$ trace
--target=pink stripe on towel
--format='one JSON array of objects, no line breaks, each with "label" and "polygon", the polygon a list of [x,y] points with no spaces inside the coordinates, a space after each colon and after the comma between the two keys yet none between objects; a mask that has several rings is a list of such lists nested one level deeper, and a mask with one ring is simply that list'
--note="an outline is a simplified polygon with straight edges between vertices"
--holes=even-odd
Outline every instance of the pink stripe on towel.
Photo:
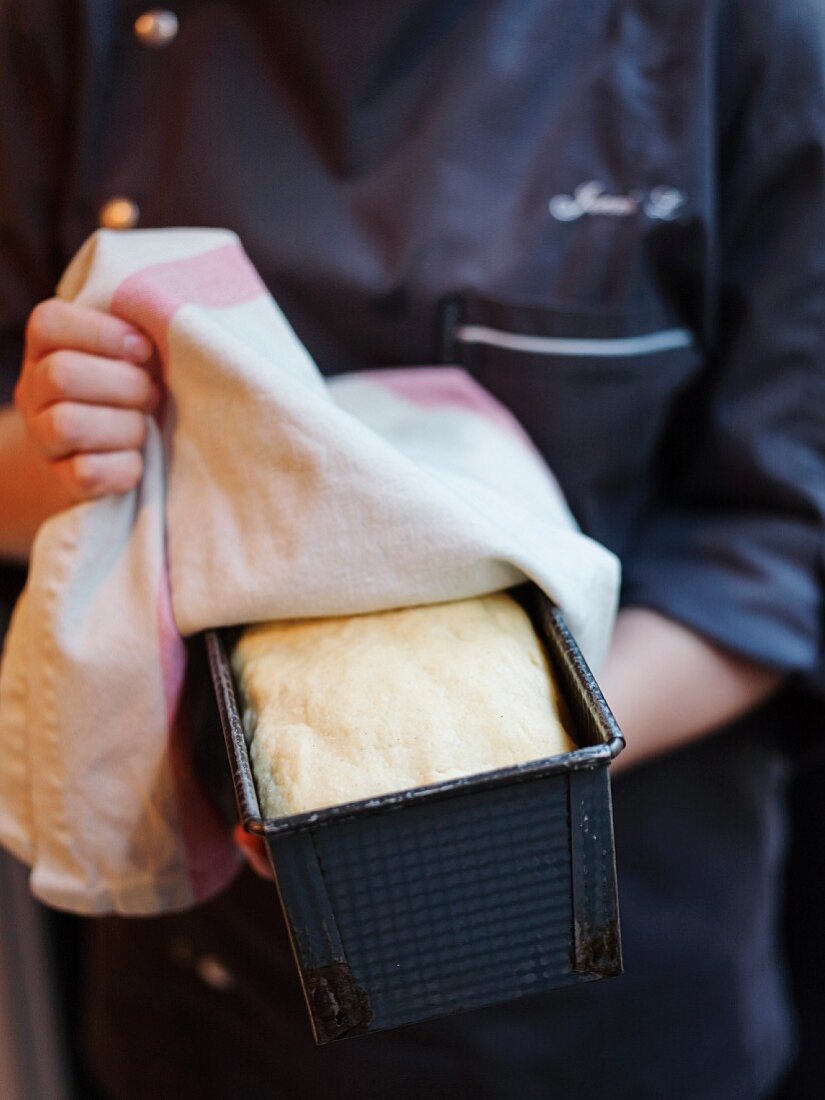
[{"label": "pink stripe on towel", "polygon": [[416,405],[427,408],[458,408],[475,414],[495,424],[509,435],[535,451],[534,445],[515,417],[467,373],[462,368],[449,366],[426,367],[372,370],[364,372],[361,376],[365,382],[374,383]]},{"label": "pink stripe on towel", "polygon": [[112,297],[111,312],[139,326],[151,336],[165,359],[167,333],[170,322],[178,310],[187,304],[217,309],[235,306],[267,294],[268,290],[238,243],[231,242],[194,256],[147,266],[124,280]]}]

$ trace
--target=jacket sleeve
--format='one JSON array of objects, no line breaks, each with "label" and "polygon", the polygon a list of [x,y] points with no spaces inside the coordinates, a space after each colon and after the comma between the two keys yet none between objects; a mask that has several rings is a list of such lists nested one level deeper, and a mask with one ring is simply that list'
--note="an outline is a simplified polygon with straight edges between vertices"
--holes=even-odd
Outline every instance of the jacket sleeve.
[{"label": "jacket sleeve", "polygon": [[56,228],[62,197],[60,182],[61,166],[67,163],[67,146],[72,137],[68,117],[68,98],[66,90],[61,5],[43,0],[0,0],[0,404],[9,403],[21,360],[24,326],[29,313],[37,302],[52,295],[59,272]]},{"label": "jacket sleeve", "polygon": [[663,455],[669,472],[659,499],[625,563],[624,603],[659,610],[729,649],[779,669],[810,673],[822,660],[825,503],[825,61],[825,9],[809,0],[763,0],[753,4],[720,50],[720,86],[727,96],[721,107],[718,256],[717,333],[710,351],[712,363],[702,391],[673,433],[682,436],[678,461]]}]

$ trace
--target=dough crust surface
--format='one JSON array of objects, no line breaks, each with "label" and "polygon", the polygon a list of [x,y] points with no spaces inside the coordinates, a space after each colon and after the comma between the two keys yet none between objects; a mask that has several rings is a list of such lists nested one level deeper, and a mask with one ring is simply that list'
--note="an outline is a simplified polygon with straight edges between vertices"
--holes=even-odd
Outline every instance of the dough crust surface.
[{"label": "dough crust surface", "polygon": [[511,596],[500,593],[478,598],[359,616],[261,624],[244,630],[234,650],[233,665],[245,704],[251,757],[263,813],[269,818],[298,813],[552,756],[575,748],[564,728],[567,718],[542,647],[525,612]]}]

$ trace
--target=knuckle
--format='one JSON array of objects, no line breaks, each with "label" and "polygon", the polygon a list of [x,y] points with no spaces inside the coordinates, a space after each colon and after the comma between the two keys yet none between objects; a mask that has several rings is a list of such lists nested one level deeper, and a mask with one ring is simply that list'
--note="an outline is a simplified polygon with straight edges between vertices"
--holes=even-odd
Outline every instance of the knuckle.
[{"label": "knuckle", "polygon": [[64,351],[57,351],[49,354],[42,359],[40,365],[41,383],[48,397],[58,398],[70,396],[71,390],[72,368],[72,358],[70,354]]},{"label": "knuckle", "polygon": [[55,306],[59,303],[53,298],[42,301],[35,306],[30,313],[26,327],[26,340],[41,340],[53,331],[55,320]]},{"label": "knuckle", "polygon": [[77,413],[72,405],[64,402],[60,402],[44,412],[49,433],[56,443],[64,445],[74,445],[80,442],[81,432],[81,427]]},{"label": "knuckle", "polygon": [[99,462],[96,457],[88,454],[79,454],[71,457],[68,461],[68,473],[76,491],[83,497],[90,497],[98,495],[102,491],[104,484],[104,473]]}]

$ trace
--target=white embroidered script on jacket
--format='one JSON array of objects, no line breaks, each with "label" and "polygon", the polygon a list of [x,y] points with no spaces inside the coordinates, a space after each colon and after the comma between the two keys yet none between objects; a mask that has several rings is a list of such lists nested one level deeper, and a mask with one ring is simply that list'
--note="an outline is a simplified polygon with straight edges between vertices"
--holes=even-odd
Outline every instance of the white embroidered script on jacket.
[{"label": "white embroidered script on jacket", "polygon": [[661,185],[648,192],[636,190],[626,195],[612,195],[607,193],[606,185],[599,181],[589,181],[579,185],[572,195],[559,194],[552,197],[549,202],[550,213],[556,220],[567,222],[576,220],[585,215],[603,215],[617,217],[626,217],[634,215],[641,209],[647,217],[662,220],[673,220],[680,214],[687,201],[685,194],[676,188]]}]

